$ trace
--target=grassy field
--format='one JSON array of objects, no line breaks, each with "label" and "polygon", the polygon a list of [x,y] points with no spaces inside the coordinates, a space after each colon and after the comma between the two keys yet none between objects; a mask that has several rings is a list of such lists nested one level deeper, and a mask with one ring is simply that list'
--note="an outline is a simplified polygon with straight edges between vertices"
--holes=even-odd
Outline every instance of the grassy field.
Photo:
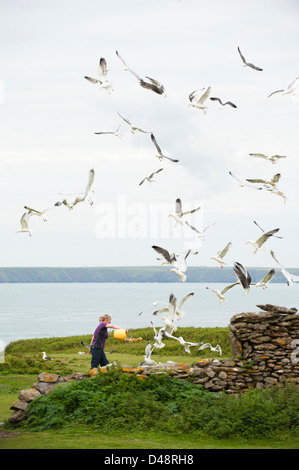
[{"label": "grassy field", "polygon": [[[73,425],[62,430],[51,430],[36,432],[25,430],[19,427],[12,429],[0,426],[0,449],[170,449],[299,449],[299,437],[288,433],[272,439],[218,439],[206,437],[198,438],[182,434],[178,435],[149,431],[124,431],[117,430],[101,432],[82,425]],[[20,390],[24,388],[30,388],[35,381],[39,372],[44,371],[51,371],[62,375],[73,372],[82,372],[87,373],[90,367],[90,357],[86,348],[84,356],[79,355],[78,350],[85,351],[80,342],[80,338],[89,344],[90,337],[53,338],[34,340],[27,340],[11,343],[6,350],[5,363],[0,365],[0,422],[5,422],[11,414],[10,406],[17,397]],[[111,362],[117,362],[122,365],[129,365],[136,366],[143,360],[144,350],[147,341],[152,338],[152,331],[148,329],[131,331],[134,338],[144,338],[134,343],[121,342],[110,337],[107,343],[106,351],[114,351],[106,354]],[[196,329],[192,328],[178,333],[191,340],[209,341],[214,345],[218,343],[222,346],[224,353],[222,357],[230,357],[230,348],[228,338],[228,332],[227,328],[203,329]],[[199,358],[195,353],[189,355],[183,354],[180,346],[173,342],[163,351],[154,354],[156,362],[165,362],[169,360],[191,364]],[[213,355],[210,350],[201,351],[200,357],[220,358],[218,353]],[[44,350],[56,360],[46,363],[41,358]],[[175,349],[169,351],[170,347]]]}]

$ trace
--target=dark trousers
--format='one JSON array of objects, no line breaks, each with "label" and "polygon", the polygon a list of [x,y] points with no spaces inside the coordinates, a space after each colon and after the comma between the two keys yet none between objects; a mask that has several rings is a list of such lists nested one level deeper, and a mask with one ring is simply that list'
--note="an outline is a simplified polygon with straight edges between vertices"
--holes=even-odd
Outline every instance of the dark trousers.
[{"label": "dark trousers", "polygon": [[101,348],[97,348],[99,347],[92,346],[91,349],[92,358],[91,361],[91,368],[96,368],[100,365],[101,367],[106,365],[110,363],[109,362],[106,357],[104,350]]}]

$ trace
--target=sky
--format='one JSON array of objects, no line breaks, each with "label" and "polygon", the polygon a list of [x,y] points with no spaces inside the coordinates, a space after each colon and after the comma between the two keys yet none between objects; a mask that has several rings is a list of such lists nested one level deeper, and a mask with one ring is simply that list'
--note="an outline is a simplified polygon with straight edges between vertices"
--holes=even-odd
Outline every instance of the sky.
[{"label": "sky", "polygon": [[[268,98],[273,91],[286,88],[299,74],[299,6],[296,0],[209,0],[162,0],[151,2],[140,0],[69,0],[45,2],[37,0],[11,0],[0,4],[1,71],[0,76],[0,157],[2,266],[159,266],[152,244],[177,253],[194,247],[199,253],[188,258],[189,266],[219,266],[211,257],[231,242],[231,247],[225,258],[228,267],[237,261],[246,266],[277,267],[270,254],[270,248],[284,267],[299,268],[299,252],[296,248],[298,227],[299,121],[299,96],[276,94]],[[288,199],[240,185],[229,175],[229,171],[242,180],[249,178],[271,179],[274,174],[282,174],[278,186]],[[190,224],[202,230],[208,225],[203,243],[187,225],[175,227],[174,219],[167,216],[174,210],[177,197],[181,199],[184,210],[201,207],[199,211],[184,217]],[[211,95],[236,104],[237,109],[208,100],[206,113],[190,106],[189,93],[211,86]],[[84,191],[92,168],[95,173],[91,206],[87,200],[70,210],[64,206],[54,207],[55,203]],[[156,78],[165,87],[165,96],[143,88],[117,57],[116,50],[138,76]],[[26,233],[17,233],[25,205],[38,210],[49,209],[46,222],[40,217],[31,217],[32,238]],[[98,77],[99,58],[106,58],[112,89],[110,93],[87,81],[83,76]],[[281,238],[272,237],[264,244],[264,252],[253,254],[254,248],[245,242],[256,239],[263,234],[255,220],[265,232],[278,227]],[[180,161],[159,160],[149,133],[131,132],[130,126],[123,122],[118,113],[140,128],[153,133],[164,154]],[[287,156],[275,164],[249,155],[251,153]],[[248,61],[264,69],[259,71],[243,66],[237,47]],[[153,183],[139,184],[142,179],[161,168]],[[121,123],[120,136],[94,134],[101,131],[115,131]]]}]

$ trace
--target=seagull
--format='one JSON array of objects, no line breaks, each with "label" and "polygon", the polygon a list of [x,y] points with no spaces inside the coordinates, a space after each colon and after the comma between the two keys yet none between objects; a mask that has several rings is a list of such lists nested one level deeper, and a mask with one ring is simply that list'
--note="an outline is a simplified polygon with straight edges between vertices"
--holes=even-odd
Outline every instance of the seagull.
[{"label": "seagull", "polygon": [[43,352],[43,359],[46,360],[55,360],[51,357],[46,356],[46,354],[47,353]]},{"label": "seagull", "polygon": [[140,362],[140,366],[154,366],[158,364],[153,360],[151,358],[151,354],[154,348],[152,349],[151,350],[151,345],[150,340],[147,344],[145,351],[144,361],[141,364]]},{"label": "seagull", "polygon": [[214,260],[220,263],[220,267],[223,268],[223,265],[226,264],[223,260],[224,256],[226,255],[232,244],[230,241],[221,252],[220,250],[215,256],[211,257],[211,260]]},{"label": "seagull", "polygon": [[81,339],[80,343],[85,347],[88,349],[90,349],[88,345],[83,341]]},{"label": "seagull", "polygon": [[203,345],[198,348],[198,351],[206,348],[210,348],[211,351],[218,351],[221,356],[222,354],[222,350],[219,344],[216,345],[216,347],[212,347],[210,343],[204,343]]},{"label": "seagull", "polygon": [[233,103],[231,101],[227,101],[223,103],[221,99],[218,97],[210,97],[210,100],[214,101],[218,101],[222,106],[228,105],[234,108],[237,108],[237,106]]},{"label": "seagull", "polygon": [[46,223],[47,219],[45,215],[44,214],[55,207],[47,209],[40,211],[36,210],[27,206],[24,206],[24,208],[30,212],[33,212],[32,216],[33,215],[41,216]]},{"label": "seagull", "polygon": [[[264,234],[265,232],[261,227],[256,221],[252,221],[256,224],[255,225],[259,226],[257,227],[260,228],[260,229]],[[282,239],[283,237],[275,235],[274,233],[273,236],[273,237],[277,238]]]},{"label": "seagull", "polygon": [[120,138],[123,136],[118,132],[122,124],[122,122],[115,131],[109,131],[97,132],[93,133],[97,135],[112,134]]},{"label": "seagull", "polygon": [[253,189],[260,190],[264,189],[261,187],[257,187],[247,184],[243,182],[233,174],[231,173],[233,172],[229,171],[230,176],[231,176],[239,182],[239,186],[242,187],[249,187]]},{"label": "seagull", "polygon": [[185,314],[181,309],[184,304],[188,299],[194,295],[194,293],[189,293],[181,299],[178,306],[177,307],[176,298],[172,295],[174,294],[170,294],[168,307],[161,309],[158,310],[154,312],[153,311],[153,315],[156,315],[169,312],[169,310],[173,311],[173,309],[175,310],[174,319],[176,320],[180,320]]},{"label": "seagull", "polygon": [[237,277],[245,292],[244,291],[244,295],[247,295],[250,289],[251,279],[251,277],[247,270],[241,264],[237,262],[235,262],[234,265],[234,271]]},{"label": "seagull", "polygon": [[133,134],[137,131],[143,133],[151,133],[140,128],[133,125],[128,119],[129,118],[125,118],[117,112],[118,114],[124,122],[126,122],[131,128],[131,133]]},{"label": "seagull", "polygon": [[245,67],[247,66],[253,69],[258,71],[262,71],[263,69],[256,66],[251,63],[246,62],[245,58],[242,54],[239,47],[238,46],[238,51],[241,58],[243,62],[243,66]]},{"label": "seagull", "polygon": [[175,220],[176,222],[175,225],[176,228],[179,222],[182,226],[183,224],[183,222],[181,220],[182,217],[189,214],[193,213],[201,209],[201,206],[198,207],[198,208],[183,212],[182,209],[182,203],[180,198],[177,198],[175,204],[175,212],[174,214],[172,213],[167,216],[169,217],[173,217]]},{"label": "seagull", "polygon": [[276,164],[276,161],[279,159],[286,158],[286,156],[278,155],[268,156],[264,154],[260,153],[249,153],[249,155],[254,157],[261,158],[262,158],[268,161],[271,161],[272,164]]},{"label": "seagull", "polygon": [[173,159],[162,154],[161,148],[159,146],[153,133],[151,133],[151,139],[155,146],[158,152],[158,155],[156,155],[159,160],[163,160],[163,158],[167,159],[173,162],[177,162],[180,160],[174,159]]},{"label": "seagull", "polygon": [[162,168],[160,168],[160,169],[154,172],[150,175],[149,176],[144,178],[139,184],[140,187],[143,183],[143,182],[147,180],[150,184],[151,183],[156,181],[152,179],[154,175],[158,173],[164,169]]},{"label": "seagull", "polygon": [[204,342],[197,342],[197,343],[186,341],[182,336],[178,337],[174,336],[171,334],[166,332],[165,335],[168,338],[177,340],[183,347],[185,352],[190,353],[190,347],[195,346],[199,346]]},{"label": "seagull", "polygon": [[[217,297],[219,298],[219,302],[220,304],[227,300],[226,299],[224,296],[225,293],[230,289],[236,285],[240,283],[238,281],[232,284],[228,285],[221,290],[216,289],[212,289],[212,292],[216,293]],[[209,287],[206,287],[206,289],[209,289]]]},{"label": "seagull", "polygon": [[191,229],[197,233],[199,238],[202,238],[200,239],[204,240],[204,235],[203,235],[206,230],[212,226],[216,224],[216,222],[215,222],[210,225],[206,227],[205,227],[203,231],[200,231],[196,228],[190,224],[189,225],[188,221],[185,221],[185,222]]},{"label": "seagull", "polygon": [[168,271],[171,272],[175,272],[180,278],[180,282],[185,282],[187,278],[186,274],[185,273],[187,269],[187,265],[186,260],[189,255],[191,251],[192,250],[188,250],[188,251],[180,265],[173,265],[175,266]]},{"label": "seagull", "polygon": [[69,209],[73,209],[74,206],[80,202],[84,202],[87,198],[91,206],[92,204],[93,206],[93,202],[91,199],[90,195],[92,191],[92,187],[94,179],[94,175],[95,175],[94,169],[91,169],[89,173],[89,177],[87,186],[86,187],[85,192],[83,193],[78,194],[74,201],[74,202],[69,204],[66,199],[59,201],[55,203],[55,206],[59,206],[63,204],[67,206]]},{"label": "seagull", "polygon": [[277,93],[282,93],[282,95],[291,94],[295,95],[296,88],[295,84],[299,77],[296,77],[286,88],[281,90],[277,90],[271,93],[268,97],[268,98]]},{"label": "seagull", "polygon": [[211,92],[211,87],[207,87],[209,88],[204,88],[200,90],[206,90],[199,96],[197,93],[198,89],[194,91],[189,94],[189,102],[190,100],[189,106],[190,106],[203,110],[203,111],[205,115],[207,107],[203,104],[209,96]]},{"label": "seagull", "polygon": [[37,215],[36,213],[32,211],[28,211],[23,214],[20,220],[21,226],[21,230],[17,230],[16,233],[25,232],[27,232],[30,237],[32,237],[32,231],[29,227],[29,221],[32,215]]},{"label": "seagull", "polygon": [[144,77],[150,82],[148,82],[144,80],[131,69],[127,66],[125,62],[119,54],[117,50],[116,52],[117,56],[121,60],[125,67],[125,70],[130,72],[131,73],[136,77],[139,82],[139,83],[143,88],[151,90],[156,93],[160,95],[166,94],[163,85],[156,80],[152,78],[148,77]]},{"label": "seagull", "polygon": [[294,282],[299,281],[299,276],[294,275],[288,272],[279,262],[276,258],[273,251],[271,250],[270,249],[270,253],[273,258],[280,267],[281,269],[280,273],[284,275],[287,281],[287,285],[294,285]]},{"label": "seagull", "polygon": [[113,91],[111,82],[108,81],[107,76],[107,63],[105,59],[106,58],[101,58],[99,62],[98,73],[101,79],[97,79],[87,76],[84,77],[85,79],[94,84],[100,84],[100,89],[106,89],[109,93]]},{"label": "seagull", "polygon": [[154,326],[152,321],[150,321],[154,330],[154,341],[155,339],[154,347],[158,349],[162,349],[165,345],[166,344],[162,342],[163,334],[164,330],[165,332],[165,327],[160,328],[159,333]]},{"label": "seagull", "polygon": [[270,281],[271,281],[275,274],[275,271],[273,267],[258,283],[252,284],[255,285],[257,287],[261,287],[264,289],[266,289],[267,288]]},{"label": "seagull", "polygon": [[151,247],[155,250],[155,251],[161,255],[164,260],[161,265],[170,264],[172,265],[177,264],[177,261],[175,253],[169,253],[168,250],[165,249],[161,247],[155,245]]},{"label": "seagull", "polygon": [[79,351],[78,354],[80,355],[84,355],[85,353],[86,352]]},{"label": "seagull", "polygon": [[262,178],[249,179],[247,179],[245,180],[251,183],[258,183],[263,184],[266,189],[270,186],[270,187],[275,188],[281,177],[281,175],[282,174],[278,173],[274,175],[273,176],[270,180],[260,179]]},{"label": "seagull", "polygon": [[275,229],[274,229],[265,233],[260,237],[256,240],[249,240],[245,243],[247,244],[251,244],[255,249],[256,250],[252,253],[255,254],[261,249],[261,248],[264,243],[273,235],[279,231],[279,228]]},{"label": "seagull", "polygon": [[275,194],[282,197],[284,200],[284,205],[287,201],[287,198],[283,192],[277,188],[266,187],[265,189],[271,193],[271,194]]}]

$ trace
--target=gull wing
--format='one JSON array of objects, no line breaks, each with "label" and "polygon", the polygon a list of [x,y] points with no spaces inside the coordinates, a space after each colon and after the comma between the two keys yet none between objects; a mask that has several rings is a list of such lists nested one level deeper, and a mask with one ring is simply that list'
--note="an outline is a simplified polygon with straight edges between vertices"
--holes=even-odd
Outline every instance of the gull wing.
[{"label": "gull wing", "polygon": [[94,169],[91,169],[89,173],[89,178],[88,183],[86,187],[85,194],[88,194],[91,190],[92,185],[94,180],[94,176],[95,174]]},{"label": "gull wing", "polygon": [[159,155],[163,156],[161,149],[157,142],[153,133],[151,133],[151,139],[155,146],[159,154]]},{"label": "gull wing", "polygon": [[261,153],[249,153],[250,156],[262,158],[266,159],[269,158],[265,155]]},{"label": "gull wing", "polygon": [[204,232],[202,232],[200,231],[190,224],[189,225],[188,221],[185,221],[186,224],[193,230],[200,235]]},{"label": "gull wing", "polygon": [[92,83],[96,84],[97,83],[103,84],[101,83],[103,82],[97,79],[91,78],[93,77],[85,76],[84,78]]},{"label": "gull wing", "polygon": [[169,320],[174,321],[176,317],[176,301],[177,301],[176,297],[172,294],[170,294],[169,299],[169,305],[168,309],[169,313],[168,318]]},{"label": "gull wing", "polygon": [[284,268],[276,258],[274,253],[271,249],[270,252],[270,253],[272,257],[281,268]]},{"label": "gull wing", "polygon": [[226,255],[232,244],[233,243],[229,242],[224,249],[220,252],[218,254],[219,257],[222,258]]},{"label": "gull wing", "polygon": [[102,76],[100,75],[106,76],[107,72],[107,63],[105,59],[106,58],[101,58],[99,62],[99,67],[98,72],[100,76]]},{"label": "gull wing", "polygon": [[234,265],[234,271],[238,278],[240,282],[244,289],[247,289],[249,286],[251,282],[251,277],[247,270],[241,264],[237,262],[235,262]]},{"label": "gull wing", "polygon": [[117,50],[116,53],[120,60],[121,60],[125,67],[125,70],[127,70],[132,73],[135,77],[136,78],[140,81],[142,81],[142,78],[138,75],[131,69],[130,69],[122,58],[119,54]]},{"label": "gull wing", "polygon": [[177,261],[176,260],[175,256],[172,258],[167,250],[161,247],[155,245],[151,247],[164,258],[167,262],[171,264],[173,261]]},{"label": "gull wing", "polygon": [[175,204],[175,212],[178,214],[182,213],[182,203],[180,198],[177,198]]},{"label": "gull wing", "polygon": [[221,294],[224,294],[225,293],[230,289],[236,285],[240,283],[238,281],[234,283],[226,286],[226,287],[221,290]]},{"label": "gull wing", "polygon": [[162,308],[164,309],[155,310],[157,311],[153,312],[153,315],[157,315],[163,313],[169,312],[169,308],[167,307]]},{"label": "gull wing", "polygon": [[275,275],[275,271],[273,267],[263,278],[260,282],[261,283],[266,283],[270,281],[274,276]]},{"label": "gull wing", "polygon": [[199,97],[198,103],[202,103],[201,104],[207,99],[211,92],[211,87],[208,87],[207,89],[200,98]]},{"label": "gull wing", "polygon": [[279,228],[278,228],[276,229],[275,229],[263,234],[257,241],[256,239],[256,243],[259,247],[266,242],[267,239],[279,231]]}]

